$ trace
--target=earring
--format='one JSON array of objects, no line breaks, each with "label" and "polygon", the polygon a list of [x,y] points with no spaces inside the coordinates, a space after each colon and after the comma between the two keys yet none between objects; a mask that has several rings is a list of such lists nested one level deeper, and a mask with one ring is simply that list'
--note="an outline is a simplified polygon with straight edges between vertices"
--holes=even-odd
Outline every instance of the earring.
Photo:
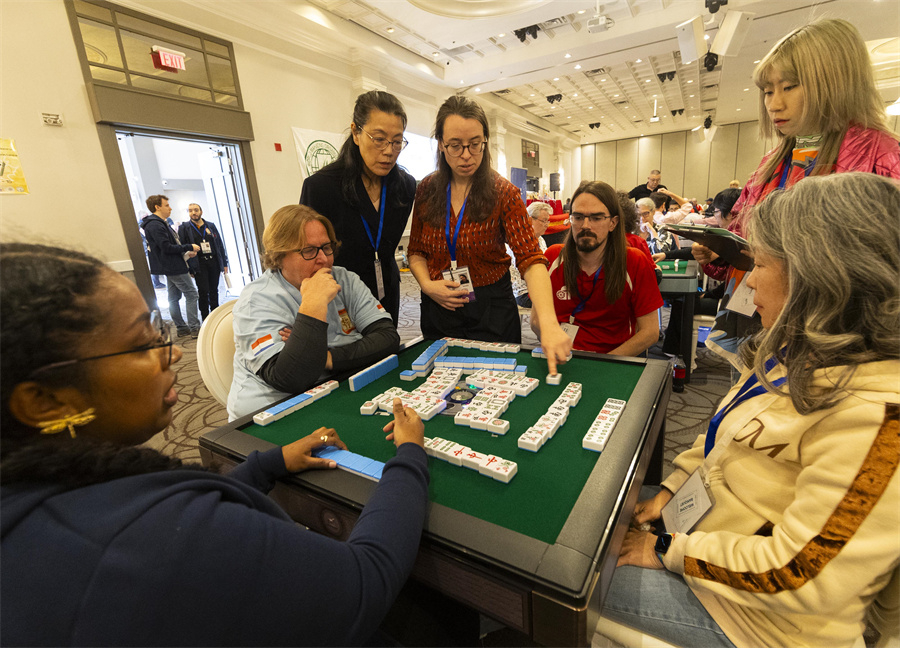
[{"label": "earring", "polygon": [[80,413],[66,416],[56,420],[38,423],[41,434],[54,434],[62,431],[68,429],[72,439],[76,438],[75,427],[85,425],[96,419],[94,408],[90,408]]}]

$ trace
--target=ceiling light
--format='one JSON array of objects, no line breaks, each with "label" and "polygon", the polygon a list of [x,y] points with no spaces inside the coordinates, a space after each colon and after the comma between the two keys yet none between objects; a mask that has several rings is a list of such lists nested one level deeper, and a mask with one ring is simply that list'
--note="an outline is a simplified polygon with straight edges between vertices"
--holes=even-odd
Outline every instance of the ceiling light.
[{"label": "ceiling light", "polygon": [[641,63],[642,61],[642,59],[638,59],[634,62],[637,63]]},{"label": "ceiling light", "polygon": [[593,106],[589,106],[588,109],[589,110],[590,110],[594,108]]},{"label": "ceiling light", "polygon": [[579,70],[583,67],[579,64],[576,64],[574,67],[574,69]]},{"label": "ceiling light", "polygon": [[479,92],[481,91],[480,88],[476,87],[474,90],[475,92]]},{"label": "ceiling light", "polygon": [[693,98],[696,96],[692,94],[688,96],[691,98]]},{"label": "ceiling light", "polygon": [[645,83],[650,83],[650,81],[652,80],[649,79],[645,80]]},{"label": "ceiling light", "polygon": [[503,38],[507,35],[504,33],[502,33],[498,35],[499,38]]},{"label": "ceiling light", "polygon": [[559,77],[555,77],[554,79],[553,77],[553,81],[559,81]]},{"label": "ceiling light", "polygon": [[439,52],[436,51],[432,53],[432,56],[436,57],[440,55]]},{"label": "ceiling light", "polygon": [[567,58],[571,58],[571,54],[570,53],[566,53],[564,56],[564,58],[569,59]]},{"label": "ceiling light", "polygon": [[386,29],[387,33],[394,33],[394,31],[395,31],[393,27],[389,27]]},{"label": "ceiling light", "polygon": [[617,97],[615,98],[619,97],[619,94],[614,94],[614,97]]},{"label": "ceiling light", "polygon": [[757,64],[761,62],[762,61],[758,60],[756,60],[752,63]]},{"label": "ceiling light", "polygon": [[533,93],[532,93],[528,96],[533,97],[536,95]]},{"label": "ceiling light", "polygon": [[707,34],[704,35],[704,40],[709,40],[710,38],[711,37]]},{"label": "ceiling light", "polygon": [[741,111],[741,108],[737,108],[736,111]]},{"label": "ceiling light", "polygon": [[687,82],[688,84],[693,83],[693,80],[688,80]]},{"label": "ceiling light", "polygon": [[578,14],[580,15],[585,13],[585,10],[581,9],[583,10],[578,10],[577,13]]},{"label": "ceiling light", "polygon": [[747,91],[749,91],[749,88],[744,88],[745,93]]},{"label": "ceiling light", "polygon": [[576,93],[572,95],[574,96],[572,97],[578,97],[578,94]]}]

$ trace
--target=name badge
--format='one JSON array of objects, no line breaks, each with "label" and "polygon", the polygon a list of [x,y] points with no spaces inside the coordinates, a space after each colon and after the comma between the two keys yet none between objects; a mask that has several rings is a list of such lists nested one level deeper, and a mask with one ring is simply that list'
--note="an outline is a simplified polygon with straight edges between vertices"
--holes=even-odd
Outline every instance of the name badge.
[{"label": "name badge", "polygon": [[694,471],[688,479],[662,509],[662,518],[668,532],[673,533],[689,533],[709,511],[714,504],[714,498],[704,482],[699,469]]},{"label": "name badge", "polygon": [[451,269],[442,272],[443,279],[447,281],[456,281],[461,284],[456,290],[466,293],[470,302],[474,302],[476,299],[474,291],[474,287],[471,281],[471,274],[467,266],[456,266],[455,260],[451,265]]},{"label": "name badge", "polygon": [[205,254],[212,254],[212,250],[211,246],[209,242],[204,240],[200,242],[200,244],[201,252]]},{"label": "name badge", "polygon": [[376,257],[374,261],[374,267],[377,289],[377,298],[379,301],[383,299],[385,295],[385,291],[382,267],[379,259],[376,253]]},{"label": "name badge", "polygon": [[561,323],[560,326],[565,333],[569,336],[573,343],[578,332],[579,326],[575,324],[571,323]]}]

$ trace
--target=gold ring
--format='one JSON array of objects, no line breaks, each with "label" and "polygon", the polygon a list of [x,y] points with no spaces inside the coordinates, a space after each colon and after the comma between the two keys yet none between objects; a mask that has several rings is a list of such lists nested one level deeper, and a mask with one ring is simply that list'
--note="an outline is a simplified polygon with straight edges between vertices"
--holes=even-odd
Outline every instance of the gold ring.
[{"label": "gold ring", "polygon": [[328,441],[328,436],[326,435],[324,435],[320,437],[320,439],[323,443]]}]

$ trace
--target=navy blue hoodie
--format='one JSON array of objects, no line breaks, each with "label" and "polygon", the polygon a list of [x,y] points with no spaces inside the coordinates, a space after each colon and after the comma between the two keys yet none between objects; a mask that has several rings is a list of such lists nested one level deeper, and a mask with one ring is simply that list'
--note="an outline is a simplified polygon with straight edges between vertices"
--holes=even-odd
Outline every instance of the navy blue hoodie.
[{"label": "navy blue hoodie", "polygon": [[179,275],[188,273],[188,265],[183,256],[187,252],[193,251],[192,244],[179,244],[174,231],[164,220],[155,215],[148,215],[141,222],[141,227],[144,231],[148,249],[148,256],[151,274],[162,275]]}]

